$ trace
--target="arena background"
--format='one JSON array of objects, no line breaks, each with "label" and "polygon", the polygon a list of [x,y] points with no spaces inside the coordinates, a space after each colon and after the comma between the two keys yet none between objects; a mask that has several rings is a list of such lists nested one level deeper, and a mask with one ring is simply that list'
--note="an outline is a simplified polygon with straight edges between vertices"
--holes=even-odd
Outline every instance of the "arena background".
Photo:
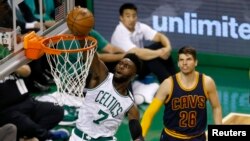
[{"label": "arena background", "polygon": [[[171,42],[173,49],[173,55],[176,59],[178,49],[185,45],[193,45],[198,51],[199,67],[196,69],[214,77],[223,109],[223,117],[225,118],[233,113],[238,113],[245,114],[249,116],[250,112],[250,48],[249,44],[250,36],[250,1],[244,0],[240,0],[236,1],[232,0],[208,0],[204,1],[198,0],[180,0],[176,1],[172,0],[156,0],[152,1],[146,0],[115,0],[117,1],[109,0],[102,1],[96,0],[87,0],[87,6],[94,13],[96,22],[95,25],[95,29],[105,36],[106,39],[110,40],[112,33],[119,22],[119,9],[120,5],[126,2],[132,2],[136,4],[138,8],[138,12],[139,20],[149,25],[155,29],[167,35]],[[162,129],[162,119],[163,107],[160,112],[155,116],[149,133],[147,136],[147,140],[154,141],[158,140]],[[129,134],[129,131],[127,125],[127,120],[125,120],[119,129],[117,135],[119,141],[126,141]],[[170,18],[179,20],[182,20],[184,24],[180,27],[175,23],[170,26]],[[211,109],[209,106],[208,113],[208,124],[213,124]],[[198,28],[199,20],[210,24],[210,28],[206,25]],[[184,13],[192,15],[188,18],[197,23],[197,26],[188,21],[184,15],[186,14]],[[142,115],[148,105],[144,104],[139,106]],[[236,121],[232,124],[250,124],[250,120],[246,120],[246,123],[239,123],[242,121]],[[153,17],[157,17],[158,16],[159,20],[153,20]],[[162,22],[167,19],[169,21]]]},{"label": "arena background", "polygon": [[[156,0],[152,1],[146,0],[118,0],[115,2],[111,0],[99,1],[97,0],[93,2],[94,6],[93,5],[94,14],[96,19],[95,28],[101,33],[108,39],[110,39],[111,35],[119,21],[119,8],[122,3],[127,2],[131,2],[135,3],[138,7],[138,12],[139,20],[149,25],[155,29],[166,34],[170,38],[173,48],[177,49],[184,45],[189,44],[193,45],[195,47],[200,51],[212,53],[218,53],[230,55],[245,56],[250,56],[250,48],[248,44],[247,44],[250,39],[250,1],[244,0],[232,1],[234,0],[209,0],[205,1],[195,0],[180,0],[176,1],[172,0]],[[204,30],[203,35],[191,34],[187,31],[183,33],[178,32],[178,28],[176,23],[174,24],[174,31],[169,31],[173,26],[169,25],[169,21],[166,25],[162,25],[164,21],[163,17],[167,18],[172,17],[179,17],[179,19],[184,19],[184,13],[196,13],[197,18],[192,18],[190,19],[205,20],[209,21],[209,23],[214,23],[211,29],[207,30],[206,26],[202,29],[197,29],[197,32]],[[227,31],[218,28],[222,26],[222,22],[225,28],[228,24],[230,18],[235,20],[235,22],[231,22],[232,28],[228,27]],[[188,25],[187,19],[183,26],[184,30],[188,30],[188,28],[198,28],[194,25]],[[160,20],[154,20],[154,21],[159,24],[153,25],[153,16],[158,16]],[[220,35],[216,35],[216,31],[227,35],[229,37],[220,37]],[[227,16],[228,20],[222,20],[222,16]],[[156,28],[156,25],[158,25],[162,28]],[[211,35],[207,35],[210,31]]]},{"label": "arena background", "polygon": [[[223,117],[226,124],[250,124],[250,48],[249,44],[250,36],[250,0],[208,0],[204,1],[198,0],[156,0],[152,1],[148,0],[77,0],[65,0],[71,3],[76,2],[82,6],[87,7],[95,14],[95,29],[101,33],[108,40],[110,40],[111,35],[119,21],[119,6],[125,2],[134,2],[138,7],[139,21],[144,22],[168,36],[171,42],[173,49],[173,57],[177,58],[177,50],[181,47],[188,44],[194,46],[198,51],[199,64],[197,70],[205,73],[213,77],[216,83],[223,112]],[[20,43],[16,51],[7,56],[0,64],[0,78],[12,72],[21,65],[30,62],[24,55],[24,50],[18,50],[23,48]],[[159,139],[163,126],[162,122],[163,106],[160,111],[153,120],[152,125],[146,139],[149,141],[156,141]],[[58,13],[63,19],[59,20],[58,24],[42,33],[44,36],[48,36],[66,32],[67,30],[66,24],[64,18],[66,13],[63,9],[64,13]],[[126,118],[121,125],[116,135],[119,141],[128,141],[130,136],[128,125]],[[208,124],[213,124],[211,108],[208,105]],[[143,104],[139,106],[141,117],[148,105]],[[56,92],[56,86],[53,86],[50,93]],[[61,126],[71,131],[72,126]],[[73,115],[76,115],[73,109]]]}]

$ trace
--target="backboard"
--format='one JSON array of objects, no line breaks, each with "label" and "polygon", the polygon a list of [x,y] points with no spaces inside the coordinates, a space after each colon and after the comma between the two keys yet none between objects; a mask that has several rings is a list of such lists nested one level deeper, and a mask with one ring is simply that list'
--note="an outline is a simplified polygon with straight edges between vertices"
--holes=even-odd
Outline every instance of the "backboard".
[{"label": "backboard", "polygon": [[[24,52],[23,46],[23,42],[16,42],[20,39],[16,37],[18,33],[19,35],[22,29],[21,29],[17,22],[20,18],[19,13],[20,15],[20,4],[25,3],[30,9],[31,7],[31,12],[36,12],[36,19],[40,28],[36,28],[36,34],[43,36],[49,36],[66,33],[68,30],[65,18],[67,13],[74,8],[75,4],[75,0],[39,0],[38,3],[35,3],[36,0],[9,0],[9,4],[12,9],[12,16],[13,28],[11,29],[0,28],[0,80],[14,71],[22,65],[26,64],[31,61],[25,57]],[[47,23],[44,11],[46,6],[46,10],[50,8],[52,13],[50,18]]]}]

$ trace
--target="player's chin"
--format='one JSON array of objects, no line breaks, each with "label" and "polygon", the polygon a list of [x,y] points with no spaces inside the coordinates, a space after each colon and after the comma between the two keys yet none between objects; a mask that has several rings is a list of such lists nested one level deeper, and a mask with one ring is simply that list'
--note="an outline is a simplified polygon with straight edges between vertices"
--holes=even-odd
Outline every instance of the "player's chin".
[{"label": "player's chin", "polygon": [[182,69],[182,73],[187,74],[193,73],[192,72],[192,70],[188,69]]},{"label": "player's chin", "polygon": [[114,72],[114,77],[119,78],[123,77],[122,76],[122,74],[117,72]]}]

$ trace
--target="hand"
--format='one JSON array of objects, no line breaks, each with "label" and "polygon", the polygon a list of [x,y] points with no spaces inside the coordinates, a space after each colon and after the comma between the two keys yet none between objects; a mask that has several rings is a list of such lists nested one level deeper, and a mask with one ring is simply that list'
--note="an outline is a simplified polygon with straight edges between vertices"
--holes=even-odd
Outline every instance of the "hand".
[{"label": "hand", "polygon": [[30,65],[24,65],[20,67],[15,71],[16,74],[22,77],[27,77],[31,74],[31,70],[29,66]]},{"label": "hand", "polygon": [[168,48],[164,47],[160,49],[161,51],[160,59],[161,58],[165,60],[167,60],[170,55],[170,52]]},{"label": "hand", "polygon": [[145,141],[143,137],[140,137],[134,140],[135,141]]}]

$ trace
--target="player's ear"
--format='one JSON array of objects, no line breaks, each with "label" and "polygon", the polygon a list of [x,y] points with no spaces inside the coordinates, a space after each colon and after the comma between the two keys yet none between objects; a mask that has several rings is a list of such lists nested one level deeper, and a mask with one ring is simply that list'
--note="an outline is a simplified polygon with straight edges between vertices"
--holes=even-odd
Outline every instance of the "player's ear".
[{"label": "player's ear", "polygon": [[123,17],[120,15],[119,17],[120,21],[123,21]]},{"label": "player's ear", "polygon": [[198,60],[195,61],[195,66],[199,65],[198,64]]}]

